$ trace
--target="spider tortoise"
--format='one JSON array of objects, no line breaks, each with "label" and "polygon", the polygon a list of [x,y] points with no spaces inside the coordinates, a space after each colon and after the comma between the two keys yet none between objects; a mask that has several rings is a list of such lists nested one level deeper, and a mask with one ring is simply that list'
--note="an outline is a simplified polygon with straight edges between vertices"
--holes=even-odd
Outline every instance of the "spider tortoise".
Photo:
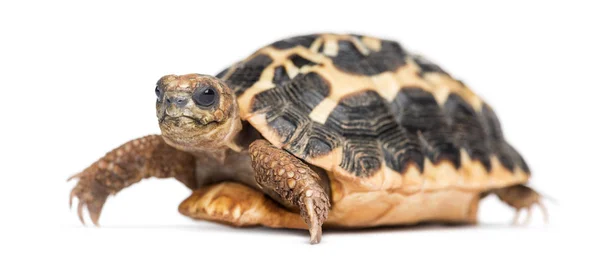
[{"label": "spider tortoise", "polygon": [[214,76],[199,74],[163,76],[156,85],[156,113],[162,135],[152,135],[133,140],[115,149],[80,173],[72,177],[78,180],[70,195],[79,199],[78,213],[83,223],[82,208],[87,207],[91,219],[96,225],[107,197],[147,177],[175,178],[194,191],[192,195],[180,204],[179,211],[188,217],[240,226],[262,225],[275,228],[309,229],[311,243],[319,243],[323,227],[357,228],[430,222],[447,223],[476,223],[479,199],[488,194],[494,194],[518,211],[541,205],[539,193],[524,185],[530,177],[529,168],[517,151],[504,139],[500,123],[492,108],[460,81],[423,57],[409,52],[396,42],[368,36],[332,34],[314,34],[294,37],[272,43]]}]

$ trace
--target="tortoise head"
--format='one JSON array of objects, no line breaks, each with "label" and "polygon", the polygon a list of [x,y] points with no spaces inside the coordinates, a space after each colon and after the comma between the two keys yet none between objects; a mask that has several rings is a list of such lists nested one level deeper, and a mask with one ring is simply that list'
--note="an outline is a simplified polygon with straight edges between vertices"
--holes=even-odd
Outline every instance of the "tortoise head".
[{"label": "tortoise head", "polygon": [[182,150],[192,152],[197,151],[221,149],[227,147],[238,149],[232,140],[241,129],[241,123],[238,111],[238,107],[234,93],[224,82],[212,76],[198,74],[178,75],[168,75],[161,78],[157,83],[155,91],[157,96],[156,107],[156,112],[163,138],[168,144]]}]

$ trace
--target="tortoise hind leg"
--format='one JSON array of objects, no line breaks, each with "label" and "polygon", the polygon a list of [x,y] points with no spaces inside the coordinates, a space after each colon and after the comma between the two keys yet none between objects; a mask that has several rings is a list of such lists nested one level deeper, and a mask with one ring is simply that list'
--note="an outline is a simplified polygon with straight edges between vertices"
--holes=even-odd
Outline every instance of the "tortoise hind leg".
[{"label": "tortoise hind leg", "polygon": [[495,190],[494,192],[499,198],[499,199],[515,209],[516,211],[515,216],[513,220],[513,224],[518,224],[519,216],[522,209],[527,209],[527,216],[524,224],[528,224],[531,218],[532,207],[536,205],[541,209],[544,217],[544,221],[548,223],[548,213],[546,208],[541,201],[542,197],[539,193],[527,186],[520,184],[511,186]]},{"label": "tortoise hind leg", "polygon": [[197,219],[213,221],[239,227],[244,226],[255,226],[259,225],[277,228],[308,229],[300,215],[286,210],[262,193],[254,189],[242,184],[233,182],[223,182],[221,183],[203,187],[193,192],[193,194],[181,203],[179,207],[180,213],[192,218]]}]

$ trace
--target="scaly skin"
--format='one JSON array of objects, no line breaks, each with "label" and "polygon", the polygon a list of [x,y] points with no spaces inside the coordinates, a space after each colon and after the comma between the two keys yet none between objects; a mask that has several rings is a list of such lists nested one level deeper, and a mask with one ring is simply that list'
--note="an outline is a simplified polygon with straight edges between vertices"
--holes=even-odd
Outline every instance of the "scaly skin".
[{"label": "scaly skin", "polygon": [[328,195],[320,184],[320,176],[313,171],[308,166],[292,155],[284,151],[273,146],[268,142],[264,140],[257,140],[250,145],[250,153],[257,183],[267,192],[277,194],[286,204],[290,204],[298,208],[302,217],[308,226],[311,238],[310,241],[314,244],[320,242],[322,233],[322,225],[327,217],[330,205]]},{"label": "scaly skin", "polygon": [[160,135],[151,135],[128,142],[112,151],[80,173],[68,178],[79,180],[71,192],[70,199],[70,205],[74,197],[78,199],[78,215],[83,224],[83,208],[87,207],[92,222],[97,225],[104,204],[109,195],[113,195],[125,188],[143,179],[152,177],[161,178],[173,177],[192,189],[196,186],[194,171],[194,158],[191,154],[177,150],[165,143]]}]

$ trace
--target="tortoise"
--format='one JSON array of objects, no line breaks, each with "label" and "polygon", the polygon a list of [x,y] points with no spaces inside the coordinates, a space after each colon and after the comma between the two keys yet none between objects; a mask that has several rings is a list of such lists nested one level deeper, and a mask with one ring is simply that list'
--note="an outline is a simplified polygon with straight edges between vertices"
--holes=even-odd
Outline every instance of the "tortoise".
[{"label": "tortoise", "polygon": [[489,194],[494,194],[518,211],[538,205],[544,210],[539,193],[526,185],[531,175],[525,160],[504,138],[499,120],[493,109],[462,82],[422,56],[408,51],[397,42],[366,35],[342,34],[313,34],[292,37],[269,44],[214,76],[201,74],[167,75],[159,79],[156,86],[156,113],[162,135],[149,135],[123,144],[72,178],[78,180],[69,197],[78,199],[78,215],[84,223],[82,209],[86,206],[91,219],[96,226],[106,198],[146,177],[175,178],[194,191],[179,205],[179,211],[188,217],[238,226],[265,226],[275,228],[308,229],[311,243],[320,243],[323,227],[350,229],[425,223],[476,224],[479,200]]}]

